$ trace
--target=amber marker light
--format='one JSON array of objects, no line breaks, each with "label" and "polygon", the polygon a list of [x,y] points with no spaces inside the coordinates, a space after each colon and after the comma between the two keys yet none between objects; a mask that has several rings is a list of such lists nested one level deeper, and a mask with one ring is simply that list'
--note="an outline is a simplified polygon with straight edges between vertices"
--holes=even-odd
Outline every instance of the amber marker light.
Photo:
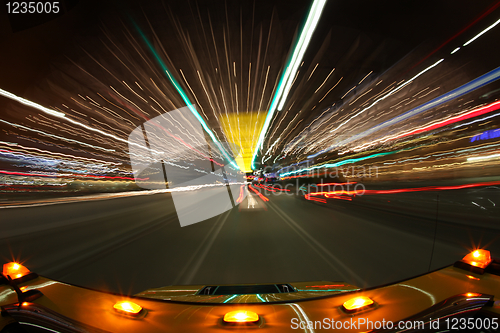
[{"label": "amber marker light", "polygon": [[464,262],[472,266],[478,267],[483,269],[487,267],[491,262],[491,258],[490,251],[481,249],[478,249],[466,255],[462,260]]},{"label": "amber marker light", "polygon": [[465,295],[468,297],[477,297],[483,295],[479,293],[466,293]]},{"label": "amber marker light", "polygon": [[22,277],[30,273],[30,271],[24,266],[18,263],[14,262],[10,262],[3,265],[3,274],[4,276],[8,276],[12,279],[17,279]]},{"label": "amber marker light", "polygon": [[137,304],[130,301],[121,301],[116,303],[113,307],[119,313],[133,316],[137,315],[142,311],[142,307]]},{"label": "amber marker light", "polygon": [[367,297],[363,296],[359,296],[346,301],[343,305],[343,309],[347,312],[355,312],[367,309],[369,307],[374,305],[374,304],[373,300]]},{"label": "amber marker light", "polygon": [[227,323],[253,323],[258,321],[260,316],[256,313],[251,311],[241,310],[237,310],[239,311],[233,311],[229,312],[224,315],[223,321]]}]

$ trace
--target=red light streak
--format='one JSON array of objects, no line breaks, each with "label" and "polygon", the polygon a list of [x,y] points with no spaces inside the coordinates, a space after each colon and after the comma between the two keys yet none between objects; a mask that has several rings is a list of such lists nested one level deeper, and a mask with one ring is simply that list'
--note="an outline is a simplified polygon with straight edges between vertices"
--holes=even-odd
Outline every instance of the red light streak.
[{"label": "red light streak", "polygon": [[343,200],[352,201],[352,197],[348,196],[341,196],[329,194],[325,194],[325,197],[328,198],[339,199]]},{"label": "red light streak", "polygon": [[261,184],[254,185],[260,188],[274,192],[279,191],[291,191],[288,189],[284,189],[276,187],[263,185]]},{"label": "red light streak", "polygon": [[306,200],[314,201],[324,203],[326,204],[326,199],[312,197],[311,194],[306,194],[305,197]]},{"label": "red light streak", "polygon": [[344,191],[319,192],[315,192],[305,195],[306,199],[311,200],[311,196],[324,196],[325,198],[329,198],[342,199],[351,201],[352,200],[351,196],[360,195],[388,194],[401,193],[433,191],[453,190],[486,186],[500,185],[500,181],[493,181],[491,182],[473,183],[469,184],[450,186],[431,186],[416,188],[395,189],[389,190],[366,190]]},{"label": "red light streak", "polygon": [[435,129],[457,122],[461,121],[488,113],[497,110],[500,106],[500,101],[498,101],[488,105],[472,110],[461,115],[456,116],[446,120],[420,128],[414,130],[400,135],[392,138],[393,139],[398,139],[407,136],[421,133],[422,132],[429,131]]},{"label": "red light streak", "polygon": [[240,187],[240,191],[238,199],[237,200],[236,199],[237,203],[241,203],[244,197],[244,189],[245,185],[241,185]]},{"label": "red light streak", "polygon": [[269,199],[261,194],[258,190],[257,190],[251,185],[248,187],[254,192],[264,201],[269,201]]}]

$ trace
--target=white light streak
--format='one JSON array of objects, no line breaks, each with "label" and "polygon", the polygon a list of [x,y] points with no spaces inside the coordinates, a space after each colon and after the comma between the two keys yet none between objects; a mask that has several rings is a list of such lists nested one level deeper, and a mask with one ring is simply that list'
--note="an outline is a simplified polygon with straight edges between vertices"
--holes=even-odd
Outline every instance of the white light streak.
[{"label": "white light streak", "polygon": [[468,163],[469,162],[471,161],[486,160],[497,158],[499,158],[500,156],[500,154],[491,154],[493,155],[480,156],[467,158]]},{"label": "white light streak", "polygon": [[462,45],[465,46],[471,43],[485,33],[494,27],[499,23],[500,23],[500,19],[493,24],[484,30],[468,41],[464,44]]},{"label": "white light streak", "polygon": [[360,115],[375,105],[379,102],[385,99],[391,95],[398,91],[418,77],[429,70],[436,66],[443,61],[445,60],[443,58],[432,65],[428,67],[416,75],[405,83],[390,92],[389,93],[373,102],[371,105],[365,108],[355,115],[349,118],[343,122],[334,129],[331,130],[330,133],[334,132],[347,123],[356,117]]}]

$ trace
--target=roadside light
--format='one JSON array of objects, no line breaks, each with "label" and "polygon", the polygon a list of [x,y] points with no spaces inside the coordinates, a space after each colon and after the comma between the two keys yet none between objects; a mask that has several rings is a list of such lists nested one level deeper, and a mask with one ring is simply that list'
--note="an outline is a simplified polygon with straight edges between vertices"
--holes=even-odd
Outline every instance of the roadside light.
[{"label": "roadside light", "polygon": [[121,301],[116,303],[113,307],[117,312],[124,314],[133,316],[137,315],[142,311],[142,307],[137,304],[130,301]]},{"label": "roadside light", "polygon": [[223,321],[227,323],[253,323],[258,321],[260,316],[256,313],[251,311],[241,310],[236,310],[238,311],[233,311],[229,312],[224,315]]},{"label": "roadside light", "polygon": [[491,258],[490,251],[481,249],[478,249],[466,255],[462,260],[464,262],[472,266],[478,267],[483,269],[487,267],[491,262]]},{"label": "roadside light", "polygon": [[368,308],[369,307],[374,305],[374,304],[373,300],[367,297],[363,296],[359,296],[346,301],[343,305],[343,309],[347,312],[354,312],[363,310]]},{"label": "roadside light", "polygon": [[24,266],[18,263],[14,262],[10,262],[3,265],[3,274],[4,276],[8,276],[12,279],[17,279],[22,277],[30,273],[30,271]]}]

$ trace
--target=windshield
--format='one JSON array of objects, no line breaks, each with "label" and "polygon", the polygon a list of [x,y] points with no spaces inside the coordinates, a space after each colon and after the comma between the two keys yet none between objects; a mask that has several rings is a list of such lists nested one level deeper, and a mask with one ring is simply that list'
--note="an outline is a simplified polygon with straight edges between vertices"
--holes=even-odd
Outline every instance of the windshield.
[{"label": "windshield", "polygon": [[500,158],[500,62],[495,48],[500,37],[498,3],[462,1],[241,1],[72,1],[49,2],[32,12],[13,1],[3,6],[0,37],[0,253],[5,263],[14,260],[47,277],[95,289],[131,294],[160,286],[289,283],[305,281],[337,281],[363,288],[395,282],[452,264],[474,249],[483,248],[499,254]]}]

